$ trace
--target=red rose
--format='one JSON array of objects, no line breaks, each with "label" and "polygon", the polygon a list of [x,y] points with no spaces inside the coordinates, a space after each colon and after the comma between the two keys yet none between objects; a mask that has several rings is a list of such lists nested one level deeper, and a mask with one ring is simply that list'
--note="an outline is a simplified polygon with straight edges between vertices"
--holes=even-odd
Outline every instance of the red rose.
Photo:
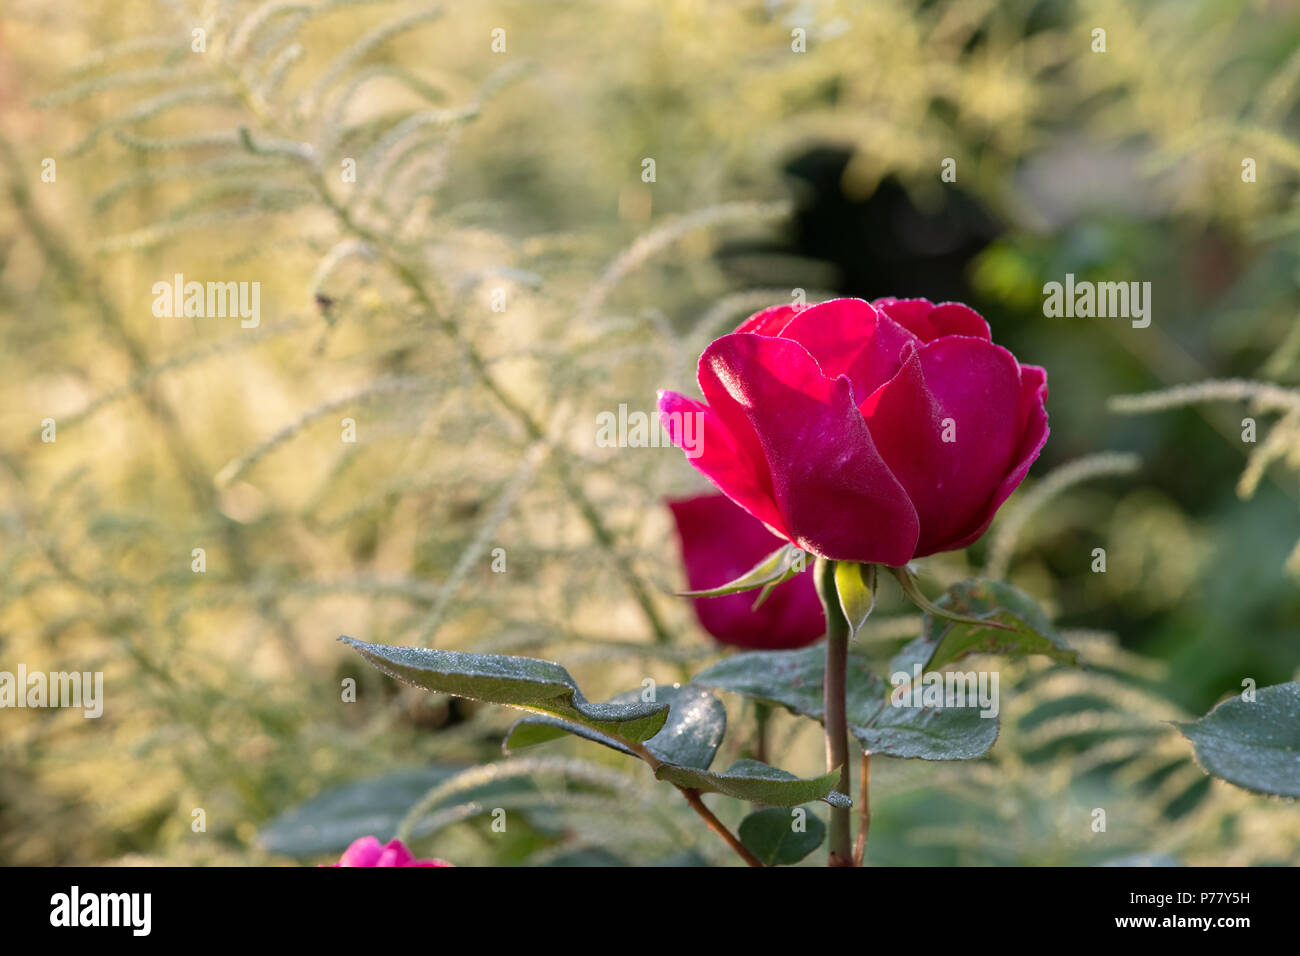
[{"label": "red rose", "polygon": [[[676,521],[689,586],[693,590],[704,590],[722,585],[743,574],[783,544],[763,524],[722,495],[710,494],[668,502]],[[758,592],[747,592],[693,600],[696,613],[703,627],[721,643],[753,649],[775,650],[801,647],[818,640],[825,632],[824,616],[811,573],[803,573],[777,586],[757,610],[752,609]]]},{"label": "red rose", "polygon": [[699,360],[698,380],[707,405],[672,392],[660,392],[659,406],[665,429],[680,448],[683,414],[698,413],[703,447],[691,463],[726,494],[786,540],[826,558],[901,566],[914,557],[965,547],[982,535],[997,509],[1022,480],[1047,439],[1046,374],[1042,368],[1021,365],[1009,351],[992,343],[987,323],[966,305],[886,298],[873,303],[843,298],[798,310],[785,305],[764,309],[709,345]]}]

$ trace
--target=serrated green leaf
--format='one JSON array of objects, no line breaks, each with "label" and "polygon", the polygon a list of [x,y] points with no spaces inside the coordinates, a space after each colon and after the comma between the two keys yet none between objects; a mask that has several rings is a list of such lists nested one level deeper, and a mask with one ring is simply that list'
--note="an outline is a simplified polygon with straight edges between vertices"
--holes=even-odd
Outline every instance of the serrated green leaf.
[{"label": "serrated green leaf", "polygon": [[[692,682],[781,705],[793,712],[820,721],[824,718],[823,695],[826,650],[821,644],[785,651],[760,651],[737,654],[719,661],[692,678]],[[871,676],[867,662],[860,655],[850,654],[848,659],[847,704],[849,712],[875,701],[875,689],[870,686]],[[864,701],[860,696],[864,690],[872,696]]]},{"label": "serrated green leaf", "polygon": [[841,607],[849,626],[851,636],[856,635],[865,624],[873,609],[875,601],[877,569],[875,565],[867,565],[844,561],[838,561],[835,565],[834,572],[836,589]]},{"label": "serrated green leaf", "polygon": [[[700,769],[708,769],[725,732],[727,711],[721,702],[710,690],[689,684],[657,688],[657,702],[669,705],[668,717],[662,729],[645,743],[655,758],[667,763]],[[558,718],[529,716],[521,719],[510,729],[503,744],[504,750],[511,751],[571,734],[599,743],[625,754],[635,755],[626,745],[615,738]],[[642,691],[633,691],[611,699],[612,704],[640,698]]]},{"label": "serrated green leaf", "polygon": [[722,794],[755,803],[781,807],[792,807],[814,800],[821,800],[837,807],[851,807],[850,797],[833,790],[839,778],[839,768],[819,777],[804,779],[758,761],[741,759],[723,774],[693,768],[662,765],[656,769],[656,777],[681,787]]},{"label": "serrated green leaf", "polygon": [[674,765],[705,770],[711,765],[726,730],[726,709],[720,699],[707,688],[690,684],[681,686],[659,688],[659,699],[669,704],[669,717],[661,731],[646,742],[646,746],[657,759]]},{"label": "serrated green leaf", "polygon": [[635,742],[641,742],[660,732],[669,714],[665,703],[624,702],[589,703],[565,668],[554,662],[530,658],[381,645],[363,642],[344,636],[339,639],[359,652],[364,658],[389,676],[428,690],[510,706],[572,721],[596,732]]},{"label": "serrated green leaf", "polygon": [[502,743],[503,753],[512,754],[522,749],[573,735],[605,746],[630,756],[636,756],[635,752],[618,739],[573,722],[550,716],[537,715],[522,718],[509,729]]},{"label": "serrated green leaf", "polygon": [[[928,760],[958,760],[980,758],[993,746],[999,734],[999,720],[996,715],[985,717],[978,706],[895,706],[888,698],[873,713],[849,711],[849,730],[866,752],[902,758],[916,758]],[[882,693],[889,693],[881,681]]]},{"label": "serrated green leaf", "polygon": [[804,570],[804,552],[792,544],[787,544],[771,553],[748,571],[732,581],[714,588],[677,592],[679,596],[696,598],[723,596],[760,588],[765,589],[756,602],[755,607],[762,602],[771,589]]},{"label": "serrated green leaf", "polygon": [[826,827],[820,819],[803,808],[802,829],[796,829],[796,818],[793,809],[765,808],[754,812],[745,817],[738,829],[738,835],[742,843],[762,862],[769,865],[789,865],[797,863],[819,847],[825,839]]},{"label": "serrated green leaf", "polygon": [[1244,789],[1258,793],[1300,798],[1300,682],[1290,682],[1258,689],[1254,701],[1243,700],[1240,695],[1221,702],[1202,718],[1188,722],[1176,722],[1175,726],[1193,744],[1198,761],[1208,773]]},{"label": "serrated green leaf", "polygon": [[[887,756],[933,760],[969,759],[983,755],[996,740],[999,725],[997,717],[981,717],[979,707],[894,706],[890,701],[891,689],[881,678],[871,674],[865,658],[849,654],[846,679],[846,711],[850,731],[866,751]],[[694,677],[693,682],[781,705],[795,713],[820,721],[824,721],[823,694],[825,651],[820,645],[792,651],[744,653],[722,660]]]},{"label": "serrated green leaf", "polygon": [[936,603],[939,607],[984,622],[980,624],[960,623],[926,614],[921,635],[906,646],[891,662],[891,673],[902,671],[911,674],[918,664],[923,672],[937,670],[970,654],[982,653],[1016,655],[1044,654],[1061,663],[1078,666],[1078,658],[1056,631],[1045,613],[1031,597],[1003,582],[984,580],[969,580],[954,585]]},{"label": "serrated green leaf", "polygon": [[1007,626],[993,620],[984,620],[966,615],[952,608],[945,608],[929,600],[922,591],[913,573],[906,567],[889,567],[890,571],[895,577],[904,593],[919,609],[933,617],[957,623],[974,624],[1003,630]]}]

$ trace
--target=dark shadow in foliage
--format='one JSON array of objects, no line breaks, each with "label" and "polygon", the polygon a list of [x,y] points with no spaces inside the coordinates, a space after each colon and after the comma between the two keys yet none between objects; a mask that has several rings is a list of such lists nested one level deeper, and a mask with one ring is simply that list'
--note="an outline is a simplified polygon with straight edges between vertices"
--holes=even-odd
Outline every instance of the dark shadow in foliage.
[{"label": "dark shadow in foliage", "polygon": [[[897,178],[887,176],[868,197],[856,198],[845,194],[843,177],[853,152],[842,146],[822,145],[811,148],[787,162],[783,169],[795,193],[796,210],[787,242],[737,241],[724,245],[717,253],[724,268],[772,286],[774,275],[748,276],[747,262],[773,255],[819,261],[833,268],[833,289],[843,295],[871,299],[884,295],[976,302],[976,298],[967,278],[968,263],[1002,232],[1002,228],[976,199],[955,184],[944,184],[934,208],[918,208]],[[803,287],[809,280],[778,272],[779,279]]]}]

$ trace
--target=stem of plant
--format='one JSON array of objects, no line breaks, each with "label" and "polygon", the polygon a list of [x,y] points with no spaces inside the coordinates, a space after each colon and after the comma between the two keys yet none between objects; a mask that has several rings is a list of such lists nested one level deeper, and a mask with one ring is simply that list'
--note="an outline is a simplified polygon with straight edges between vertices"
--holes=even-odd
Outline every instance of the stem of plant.
[{"label": "stem of plant", "polygon": [[[824,608],[827,626],[826,661],[824,688],[824,715],[828,772],[839,768],[840,775],[837,787],[840,793],[849,794],[851,787],[849,761],[849,741],[846,710],[846,683],[849,631],[849,625],[842,612],[836,590],[833,561],[818,556],[814,568],[815,582]],[[832,807],[828,841],[830,866],[853,866],[850,808]]]},{"label": "stem of plant", "polygon": [[869,786],[870,778],[870,752],[863,751],[860,761],[858,813],[859,817],[859,829],[855,841],[853,858],[855,866],[863,866],[870,823]]},{"label": "stem of plant", "polygon": [[764,763],[768,762],[768,741],[771,707],[766,701],[755,701],[755,734],[754,759]]},{"label": "stem of plant", "polygon": [[[708,808],[702,801],[699,790],[675,785],[691,807],[707,824],[717,834],[750,866],[761,867],[766,865],[756,857],[744,845]],[[634,743],[629,745],[633,753],[648,765],[653,772],[660,766],[660,761],[644,744]]]},{"label": "stem of plant", "polygon": [[756,857],[744,845],[708,808],[703,802],[699,790],[679,787],[680,791],[686,799],[689,805],[705,820],[706,824],[725,840],[732,849],[751,867],[761,867],[766,865]]}]

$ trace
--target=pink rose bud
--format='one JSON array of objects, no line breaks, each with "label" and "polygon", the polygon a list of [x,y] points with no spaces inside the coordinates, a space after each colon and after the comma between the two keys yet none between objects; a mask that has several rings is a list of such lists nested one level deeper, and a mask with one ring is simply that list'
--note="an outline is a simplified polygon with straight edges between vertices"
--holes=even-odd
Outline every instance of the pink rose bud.
[{"label": "pink rose bud", "polygon": [[[723,585],[745,573],[784,544],[759,521],[723,495],[711,494],[668,502],[677,526],[689,588],[703,590]],[[759,593],[755,591],[692,600],[697,615],[704,629],[721,643],[753,649],[775,650],[802,647],[815,641],[825,633],[825,620],[810,569],[777,586],[757,610],[751,609]]]},{"label": "pink rose bud", "polygon": [[382,846],[375,836],[366,836],[356,840],[343,853],[338,863],[330,865],[336,867],[449,867],[454,865],[439,859],[417,860],[406,846],[400,840],[393,840]]},{"label": "pink rose bud", "polygon": [[812,553],[833,559],[901,566],[913,558],[968,546],[984,533],[998,508],[1020,483],[1047,440],[1046,373],[1042,368],[1021,365],[1009,351],[992,343],[988,324],[966,305],[886,298],[873,303],[841,298],[799,310],[784,304],[757,313],[708,346],[699,360],[698,379],[706,404],[672,392],[660,392],[661,420],[678,447],[685,414],[699,413],[701,454],[689,460],[725,494],[783,538]]}]

